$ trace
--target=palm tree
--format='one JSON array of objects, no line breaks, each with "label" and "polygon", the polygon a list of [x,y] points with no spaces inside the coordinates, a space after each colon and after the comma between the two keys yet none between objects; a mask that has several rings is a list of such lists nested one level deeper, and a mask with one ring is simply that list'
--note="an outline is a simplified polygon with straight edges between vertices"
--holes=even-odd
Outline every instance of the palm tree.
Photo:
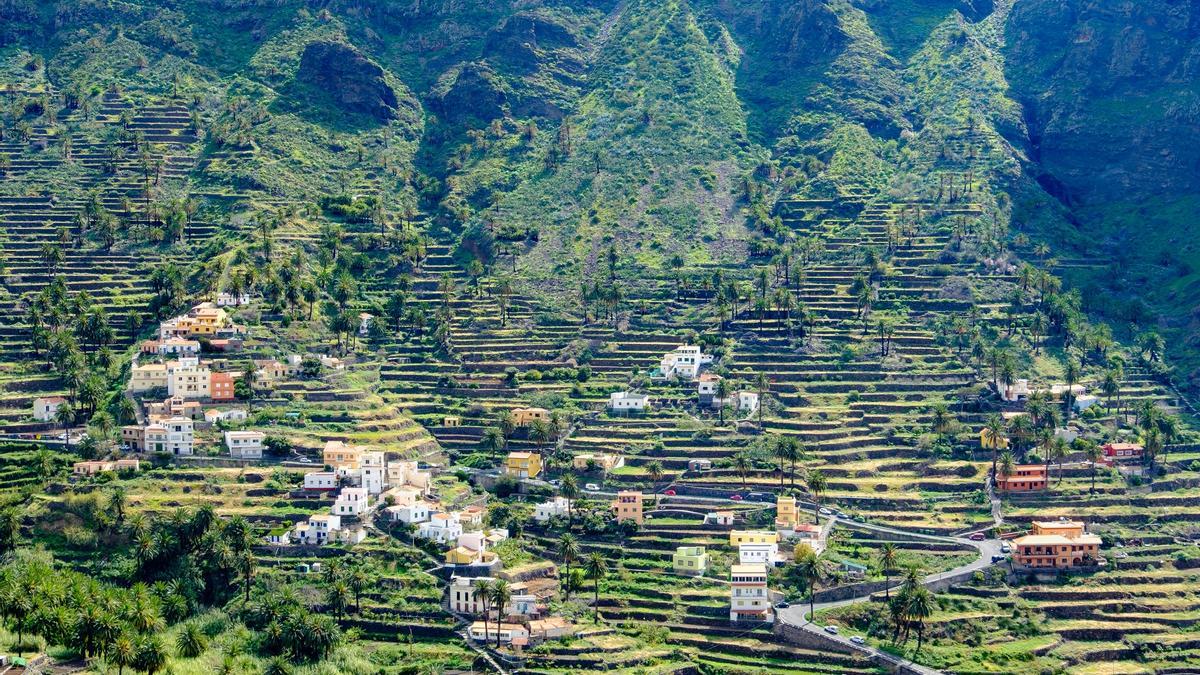
[{"label": "palm tree", "polygon": [[909,594],[906,604],[906,615],[910,622],[916,621],[918,638],[916,653],[919,653],[922,646],[926,620],[933,614],[934,606],[934,601],[931,591],[923,586],[919,586]]},{"label": "palm tree", "polygon": [[327,603],[340,622],[350,604],[351,591],[345,582],[339,579],[334,582],[327,592]]},{"label": "palm tree", "polygon": [[529,427],[529,431],[530,439],[542,447],[549,442],[552,437],[551,428],[547,421],[542,419],[537,419],[532,422]]},{"label": "palm tree", "polygon": [[1095,494],[1096,475],[1097,471],[1096,465],[1103,453],[1101,448],[1097,443],[1088,441],[1086,445],[1084,451],[1086,457],[1091,464],[1091,484],[1090,493]]},{"label": "palm tree", "polygon": [[195,658],[204,652],[207,647],[207,640],[204,634],[194,622],[190,622],[185,625],[176,638],[176,651],[179,656],[185,658]]},{"label": "palm tree", "polygon": [[725,409],[727,405],[729,397],[733,391],[733,384],[727,379],[723,378],[717,381],[715,393],[716,399],[720,401],[718,405],[719,415],[719,422],[723,425]]},{"label": "palm tree", "polygon": [[500,579],[495,582],[492,588],[492,601],[497,613],[497,650],[500,646],[500,629],[502,618],[505,614],[506,608],[512,598],[512,592],[507,581]]},{"label": "palm tree", "polygon": [[933,406],[932,415],[932,424],[933,430],[937,433],[944,433],[949,427],[951,417],[948,409],[944,403],[939,402]]},{"label": "palm tree", "polygon": [[1074,358],[1068,357],[1064,372],[1066,381],[1067,389],[1065,397],[1066,421],[1070,422],[1073,409],[1074,398],[1073,387],[1080,375],[1080,365]]},{"label": "palm tree", "polygon": [[581,549],[578,540],[573,534],[566,532],[559,537],[557,546],[559,556],[563,560],[565,569],[565,578],[567,582],[564,589],[564,599],[569,601],[571,592],[570,577],[571,565],[574,560],[578,558]]},{"label": "palm tree", "polygon": [[586,578],[593,581],[594,601],[593,600],[594,618],[594,623],[598,623],[599,610],[598,599],[598,587],[599,581],[605,577],[607,573],[607,563],[603,556],[597,552],[592,552],[588,556],[584,564],[584,571]]},{"label": "palm tree", "polygon": [[1104,373],[1101,385],[1101,389],[1106,397],[1106,411],[1111,415],[1113,398],[1119,393],[1119,383],[1115,369],[1111,368]]},{"label": "palm tree", "polygon": [[65,449],[69,453],[71,449],[70,440],[70,429],[75,421],[75,411],[72,405],[68,402],[61,403],[55,412],[55,420],[64,431]]},{"label": "palm tree", "polygon": [[[766,399],[766,394],[769,388],[769,383],[768,379],[764,373],[759,373],[756,377],[755,382],[758,394],[758,422],[761,430],[763,421],[763,410]],[[789,320],[789,331],[790,329],[790,318]],[[787,295],[790,299],[790,294]]]},{"label": "palm tree", "polygon": [[664,469],[661,461],[654,460],[646,464],[646,471],[652,483],[652,491],[657,491],[657,483],[663,479],[664,475]]},{"label": "palm tree", "polygon": [[[478,578],[474,581],[472,595],[475,601],[483,604],[484,610],[484,636],[486,642],[486,629],[492,601],[492,582],[484,578]],[[500,629],[498,616],[497,632]]]},{"label": "palm tree", "polygon": [[879,550],[878,556],[878,560],[882,570],[885,575],[885,599],[890,600],[890,576],[891,572],[895,567],[898,561],[898,550],[895,544],[890,542],[885,542]]},{"label": "palm tree", "polygon": [[139,670],[143,671],[149,675],[153,675],[166,667],[168,658],[166,648],[160,635],[151,635],[144,638],[138,647],[134,665]]},{"label": "palm tree", "polygon": [[567,474],[562,477],[559,489],[560,496],[567,500],[568,512],[568,528],[573,524],[573,500],[577,499],[580,493],[579,487],[575,475],[571,474]]},{"label": "palm tree", "polygon": [[480,447],[493,458],[506,447],[507,441],[502,430],[498,427],[489,427],[484,432],[480,441]]},{"label": "palm tree", "polygon": [[992,466],[991,470],[993,479],[994,480],[996,469],[998,453],[1002,438],[1005,430],[1002,418],[998,415],[992,414],[988,419],[985,429],[991,441],[992,459]]},{"label": "palm tree", "polygon": [[1063,476],[1063,461],[1068,453],[1068,448],[1064,439],[1060,437],[1056,437],[1051,445],[1049,454],[1058,465],[1058,474],[1057,483],[1061,483]]},{"label": "palm tree", "polygon": [[809,621],[815,620],[815,585],[820,575],[820,565],[817,555],[810,547],[802,546],[799,550],[795,563],[798,576],[808,591],[810,606]]},{"label": "palm tree", "polygon": [[822,495],[825,491],[827,487],[827,481],[822,471],[818,469],[813,469],[808,472],[806,480],[809,492],[812,494],[814,502],[814,524],[820,525],[819,516],[819,507]]},{"label": "palm tree", "polygon": [[1015,459],[1012,452],[1007,449],[1001,456],[999,462],[999,474],[1007,477],[1012,476],[1015,470]]},{"label": "palm tree", "polygon": [[784,486],[785,466],[788,459],[789,450],[784,436],[780,436],[773,439],[771,446],[771,450],[774,457],[777,461],[780,489],[782,490]]},{"label": "palm tree", "polygon": [[750,457],[744,452],[739,452],[733,459],[733,464],[735,469],[738,473],[745,487],[747,483],[746,479],[748,470],[750,468],[751,462]]},{"label": "palm tree", "polygon": [[112,648],[108,651],[107,660],[113,665],[118,665],[118,675],[123,675],[123,668],[133,666],[137,654],[135,646],[133,642],[128,635],[123,634],[114,641]]}]

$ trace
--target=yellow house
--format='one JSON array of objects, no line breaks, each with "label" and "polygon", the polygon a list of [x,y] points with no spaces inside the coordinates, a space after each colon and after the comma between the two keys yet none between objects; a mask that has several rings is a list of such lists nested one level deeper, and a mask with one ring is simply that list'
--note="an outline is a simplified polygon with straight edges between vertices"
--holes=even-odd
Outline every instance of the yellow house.
[{"label": "yellow house", "polygon": [[323,463],[334,468],[356,469],[360,468],[363,452],[363,448],[359,446],[350,446],[341,441],[332,440],[327,442],[323,449]]},{"label": "yellow house", "polygon": [[743,544],[778,544],[778,533],[773,531],[743,530],[734,530],[730,532],[730,545],[736,548]]},{"label": "yellow house", "polygon": [[496,559],[496,554],[490,551],[473,549],[466,546],[459,545],[449,550],[445,555],[445,563],[449,565],[466,565],[489,564]]},{"label": "yellow house", "polygon": [[989,429],[985,427],[979,432],[980,444],[983,449],[993,450],[1003,450],[1009,448],[1009,439],[1002,434],[996,435]]},{"label": "yellow house", "polygon": [[224,309],[216,307],[207,307],[202,305],[195,308],[189,333],[194,336],[215,335],[219,329],[223,328],[229,320]]},{"label": "yellow house", "polygon": [[506,473],[519,478],[536,478],[542,470],[540,454],[528,452],[518,452],[514,451],[509,453],[506,464]]},{"label": "yellow house", "polygon": [[157,388],[167,388],[169,379],[167,367],[164,363],[138,365],[131,369],[131,376],[129,386],[130,391],[137,393]]},{"label": "yellow house", "polygon": [[777,509],[776,524],[777,528],[782,527],[792,527],[798,522],[798,510],[796,498],[792,496],[780,496],[776,502]]},{"label": "yellow house", "polygon": [[513,421],[516,426],[526,426],[538,420],[549,421],[550,415],[548,409],[537,407],[530,407],[528,408],[517,408],[512,411]]}]

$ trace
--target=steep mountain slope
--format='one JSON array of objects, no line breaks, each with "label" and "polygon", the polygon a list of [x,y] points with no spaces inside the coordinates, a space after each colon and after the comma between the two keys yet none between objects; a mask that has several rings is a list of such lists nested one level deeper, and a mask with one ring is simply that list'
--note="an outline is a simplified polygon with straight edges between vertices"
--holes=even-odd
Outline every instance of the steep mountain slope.
[{"label": "steep mountain slope", "polygon": [[1195,386],[1200,384],[1200,234],[1193,217],[1200,193],[1200,2],[1087,2],[1075,0],[1025,0],[1016,3],[1007,23],[1006,71],[1016,97],[1026,106],[1029,135],[1014,142],[1028,142],[1042,184],[1075,212],[1089,254],[1110,263],[1100,275],[1082,275],[1079,280],[1095,289],[1096,308],[1106,308],[1117,321],[1148,325],[1142,300],[1149,300],[1163,316],[1162,324],[1178,337],[1172,349]]}]

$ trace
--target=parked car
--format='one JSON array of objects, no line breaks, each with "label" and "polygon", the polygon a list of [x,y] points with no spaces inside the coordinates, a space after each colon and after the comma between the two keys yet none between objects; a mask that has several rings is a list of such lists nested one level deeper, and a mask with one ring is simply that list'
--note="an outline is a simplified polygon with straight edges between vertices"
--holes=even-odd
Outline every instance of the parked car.
[{"label": "parked car", "polygon": [[862,645],[866,645],[866,640],[861,636],[854,636],[850,637],[850,641],[855,644]]},{"label": "parked car", "polygon": [[592,483],[585,484],[585,489],[589,491],[599,491],[600,489],[599,485]]},{"label": "parked car", "polygon": [[997,563],[1002,562],[1006,560],[1006,556],[1004,555],[998,554],[991,557],[991,563]]},{"label": "parked car", "polygon": [[835,635],[839,633],[839,628],[835,625],[828,625],[824,627],[825,632]]},{"label": "parked car", "polygon": [[739,494],[734,494],[730,496],[730,499],[734,501],[742,501],[743,497]]},{"label": "parked car", "polygon": [[981,532],[976,532],[970,535],[969,539],[973,541],[983,541],[986,539],[985,535]]},{"label": "parked car", "polygon": [[664,490],[662,494],[666,496],[676,496],[676,491],[673,489],[666,489],[668,490]]},{"label": "parked car", "polygon": [[1003,543],[1000,548],[1001,553],[1011,553],[1012,549],[1011,545],[1007,543]]},{"label": "parked car", "polygon": [[832,515],[832,511],[829,509],[823,507],[819,509],[819,513],[822,515],[826,515],[827,516]]},{"label": "parked car", "polygon": [[783,601],[779,601],[775,606],[776,609],[786,609],[790,607],[790,603]]}]

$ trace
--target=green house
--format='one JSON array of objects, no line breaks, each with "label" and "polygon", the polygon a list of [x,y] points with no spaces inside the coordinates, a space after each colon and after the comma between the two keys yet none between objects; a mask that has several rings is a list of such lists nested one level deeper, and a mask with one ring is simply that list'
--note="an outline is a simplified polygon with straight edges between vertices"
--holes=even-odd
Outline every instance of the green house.
[{"label": "green house", "polygon": [[704,574],[707,568],[709,560],[704,546],[682,546],[677,548],[673,558],[674,573],[693,576],[699,576]]}]

